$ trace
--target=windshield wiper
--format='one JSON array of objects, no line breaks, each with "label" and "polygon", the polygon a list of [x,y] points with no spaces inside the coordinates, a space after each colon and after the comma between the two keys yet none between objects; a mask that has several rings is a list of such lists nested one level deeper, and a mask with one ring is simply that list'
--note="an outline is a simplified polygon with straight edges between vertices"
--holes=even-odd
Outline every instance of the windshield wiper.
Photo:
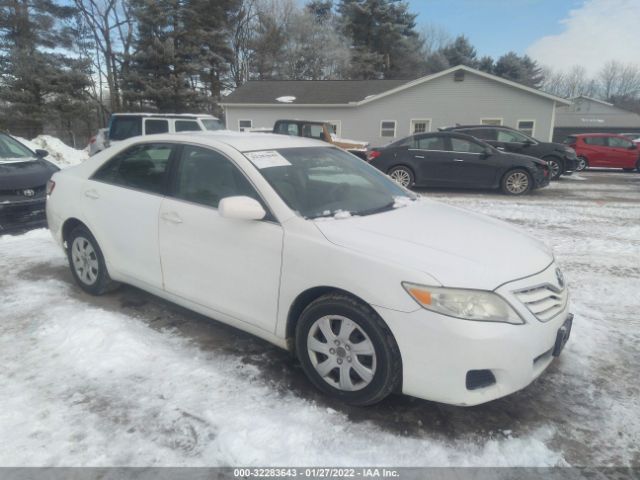
[{"label": "windshield wiper", "polygon": [[397,201],[393,200],[392,201],[382,206],[367,210],[363,210],[358,212],[354,212],[353,215],[364,216],[370,215],[372,214],[381,213],[386,211],[393,210],[396,202]]}]

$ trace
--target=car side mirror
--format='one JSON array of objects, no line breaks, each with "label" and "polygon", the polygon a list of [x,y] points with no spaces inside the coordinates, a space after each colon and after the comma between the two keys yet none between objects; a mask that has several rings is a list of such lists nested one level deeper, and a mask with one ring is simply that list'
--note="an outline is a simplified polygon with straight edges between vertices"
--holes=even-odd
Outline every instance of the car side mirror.
[{"label": "car side mirror", "polygon": [[224,198],[219,202],[218,209],[221,216],[225,218],[243,220],[261,220],[266,216],[266,212],[260,203],[256,200],[247,196],[233,196]]},{"label": "car side mirror", "polygon": [[35,153],[38,157],[43,158],[47,157],[49,154],[50,153],[46,150],[42,149],[37,149],[36,148]]}]

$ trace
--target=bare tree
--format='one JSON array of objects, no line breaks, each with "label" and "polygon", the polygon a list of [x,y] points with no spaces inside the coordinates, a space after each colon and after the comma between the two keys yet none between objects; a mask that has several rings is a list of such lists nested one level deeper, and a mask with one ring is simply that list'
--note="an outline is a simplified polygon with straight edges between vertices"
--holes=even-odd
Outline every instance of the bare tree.
[{"label": "bare tree", "polygon": [[[129,64],[134,29],[131,3],[127,0],[73,0],[80,13],[82,20],[90,32],[95,46],[95,53],[92,57],[95,73],[98,77],[97,84],[101,91],[103,83],[107,85],[109,107],[111,111],[119,111],[122,107],[122,99],[120,91],[120,81]],[[99,97],[103,99],[103,95],[100,90]]]},{"label": "bare tree", "polygon": [[229,26],[230,30],[231,48],[233,53],[230,65],[230,77],[225,87],[230,88],[234,88],[240,86],[249,79],[249,72],[253,54],[252,43],[256,30],[257,15],[256,0],[241,0],[235,13],[231,16]]}]

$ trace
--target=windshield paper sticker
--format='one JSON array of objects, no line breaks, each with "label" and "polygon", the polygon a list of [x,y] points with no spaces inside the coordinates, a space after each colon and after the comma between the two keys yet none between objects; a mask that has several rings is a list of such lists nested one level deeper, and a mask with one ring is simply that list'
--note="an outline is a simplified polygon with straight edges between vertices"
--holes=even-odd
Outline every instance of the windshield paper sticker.
[{"label": "windshield paper sticker", "polygon": [[244,154],[258,169],[262,169],[281,166],[291,166],[290,162],[286,160],[283,156],[276,151],[270,150],[272,151],[262,151],[248,152]]}]

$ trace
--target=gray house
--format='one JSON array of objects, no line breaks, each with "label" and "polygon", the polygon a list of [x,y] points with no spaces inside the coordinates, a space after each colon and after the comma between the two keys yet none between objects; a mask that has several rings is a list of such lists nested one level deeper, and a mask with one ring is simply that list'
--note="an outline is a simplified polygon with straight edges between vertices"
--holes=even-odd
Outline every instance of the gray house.
[{"label": "gray house", "polygon": [[620,108],[604,101],[584,96],[572,98],[572,104],[568,106],[559,106],[556,113],[556,124],[554,132],[554,141],[561,141],[569,135],[579,133],[636,133],[640,134],[640,115]]},{"label": "gray house", "polygon": [[441,127],[459,124],[500,124],[520,129],[544,141],[551,140],[554,127],[554,118],[557,105],[570,105],[569,101],[517,83],[465,66],[458,66],[415,80],[278,81],[249,81],[229,95],[222,101],[227,128],[241,131],[259,128],[271,128],[277,119],[298,119],[326,121],[332,124],[336,135],[343,138],[368,141],[372,146],[383,145],[413,133],[434,131]]}]

